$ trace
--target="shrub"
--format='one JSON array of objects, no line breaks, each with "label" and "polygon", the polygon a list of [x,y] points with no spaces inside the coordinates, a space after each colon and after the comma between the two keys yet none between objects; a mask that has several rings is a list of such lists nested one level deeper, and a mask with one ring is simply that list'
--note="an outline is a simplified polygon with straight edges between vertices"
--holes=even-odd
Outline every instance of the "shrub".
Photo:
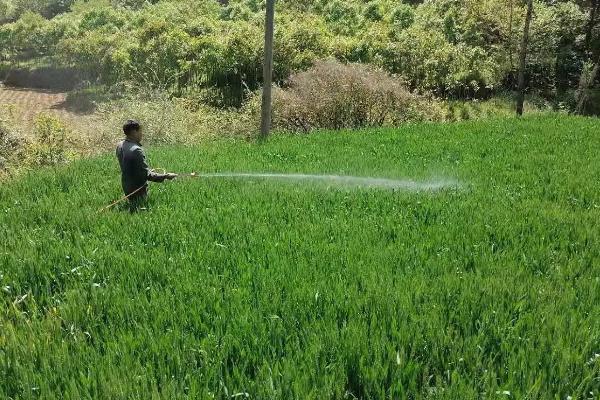
[{"label": "shrub", "polygon": [[367,3],[364,13],[364,17],[368,20],[375,21],[379,21],[383,18],[382,13],[379,3],[375,1],[368,4]]},{"label": "shrub", "polygon": [[20,157],[20,153],[22,149],[22,142],[18,140],[17,136],[14,131],[9,122],[3,119],[0,119],[0,178],[9,174],[14,168]]},{"label": "shrub", "polygon": [[363,64],[343,64],[333,61],[320,61],[309,71],[296,74],[291,77],[285,89],[276,89],[274,97],[274,123],[277,128],[297,132],[308,132],[315,129],[336,129],[370,127],[393,126],[409,121],[433,120],[441,118],[441,109],[433,102],[424,97],[411,93],[406,87],[403,81],[382,71]]},{"label": "shrub", "polygon": [[393,11],[391,17],[391,21],[394,25],[396,27],[402,30],[408,28],[414,23],[415,13],[412,7],[406,4],[400,3]]},{"label": "shrub", "polygon": [[312,66],[314,62],[330,54],[329,44],[331,41],[332,36],[325,23],[321,17],[305,15],[301,18],[297,17],[293,18],[281,23],[281,29],[276,35],[276,40],[275,47],[277,50],[275,57],[275,79],[287,79],[293,71],[304,70]]},{"label": "shrub", "polygon": [[330,27],[334,33],[346,35],[352,35],[356,33],[361,24],[361,19],[356,5],[348,2],[337,0],[328,2],[323,12],[323,14]]},{"label": "shrub", "polygon": [[39,114],[35,121],[34,134],[34,140],[29,146],[28,152],[29,164],[33,166],[47,166],[66,163],[72,155],[68,148],[69,132],[66,126],[56,117],[45,114]]}]

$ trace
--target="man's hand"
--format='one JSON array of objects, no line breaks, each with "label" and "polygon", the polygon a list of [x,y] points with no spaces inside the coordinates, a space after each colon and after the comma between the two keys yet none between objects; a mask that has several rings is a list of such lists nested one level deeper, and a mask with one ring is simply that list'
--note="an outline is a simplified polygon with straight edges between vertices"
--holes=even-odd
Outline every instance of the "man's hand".
[{"label": "man's hand", "polygon": [[178,174],[172,173],[168,173],[166,177],[167,180],[173,180],[177,178],[178,176]]}]

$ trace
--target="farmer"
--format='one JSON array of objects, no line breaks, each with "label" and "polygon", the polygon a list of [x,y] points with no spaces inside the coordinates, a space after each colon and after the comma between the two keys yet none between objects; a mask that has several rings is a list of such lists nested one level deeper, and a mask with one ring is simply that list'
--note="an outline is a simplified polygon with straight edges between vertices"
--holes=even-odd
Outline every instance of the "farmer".
[{"label": "farmer", "polygon": [[130,204],[135,205],[146,199],[148,191],[148,181],[163,183],[166,180],[172,180],[178,177],[175,173],[161,174],[152,171],[146,163],[145,156],[141,143],[143,136],[143,130],[141,126],[137,121],[129,120],[124,124],[123,129],[126,136],[125,140],[119,143],[116,152],[122,173],[122,185],[125,195],[129,196]]}]

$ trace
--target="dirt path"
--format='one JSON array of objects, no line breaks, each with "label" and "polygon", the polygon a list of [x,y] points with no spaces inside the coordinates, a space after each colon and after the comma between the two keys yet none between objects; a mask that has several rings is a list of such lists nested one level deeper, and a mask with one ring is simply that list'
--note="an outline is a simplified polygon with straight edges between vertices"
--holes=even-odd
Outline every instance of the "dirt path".
[{"label": "dirt path", "polygon": [[66,106],[66,94],[33,89],[10,88],[0,86],[0,106],[10,106],[14,107],[14,114],[26,122],[31,122],[39,113],[50,113],[66,120],[74,120],[78,115],[69,111]]}]

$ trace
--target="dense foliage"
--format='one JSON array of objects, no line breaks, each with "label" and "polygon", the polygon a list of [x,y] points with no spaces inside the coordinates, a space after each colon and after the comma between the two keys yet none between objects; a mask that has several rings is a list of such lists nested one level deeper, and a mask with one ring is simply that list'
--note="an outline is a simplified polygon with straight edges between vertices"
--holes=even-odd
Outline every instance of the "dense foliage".
[{"label": "dense foliage", "polygon": [[[17,65],[31,63],[71,67],[77,71],[82,79],[95,83],[113,84],[128,81],[138,85],[165,88],[215,102],[242,99],[244,94],[259,87],[261,78],[263,2],[256,0],[167,0],[157,1],[117,0],[71,1],[0,0],[0,13],[5,10],[5,20],[14,22],[0,26],[0,59]],[[276,41],[276,79],[283,82],[293,71],[305,69],[318,59],[332,57],[345,61],[372,63],[405,77],[414,90],[432,91],[441,96],[464,98],[482,96],[504,89],[512,89],[524,14],[523,2],[519,0],[448,0],[399,2],[395,0],[349,1],[304,0],[300,1],[278,1]],[[536,1],[533,25],[528,79],[531,87],[549,96],[563,96],[577,87],[579,76],[600,35],[599,17],[590,19],[590,0],[564,0],[560,1]],[[58,15],[49,20],[36,13],[46,16]]]},{"label": "dense foliage", "polygon": [[135,398],[146,399],[475,399],[480,398],[549,399],[596,399],[600,392],[600,230],[600,140],[598,119],[553,116],[470,123],[408,126],[401,130],[275,137],[263,145],[227,141],[183,149],[150,149],[152,165],[182,171],[298,172],[423,179],[433,176],[461,181],[461,189],[430,193],[329,187],[319,183],[217,179],[184,180],[153,189],[149,212],[132,215],[120,210],[100,214],[96,211],[120,194],[113,155],[44,171],[0,187],[0,398],[93,399]]}]

